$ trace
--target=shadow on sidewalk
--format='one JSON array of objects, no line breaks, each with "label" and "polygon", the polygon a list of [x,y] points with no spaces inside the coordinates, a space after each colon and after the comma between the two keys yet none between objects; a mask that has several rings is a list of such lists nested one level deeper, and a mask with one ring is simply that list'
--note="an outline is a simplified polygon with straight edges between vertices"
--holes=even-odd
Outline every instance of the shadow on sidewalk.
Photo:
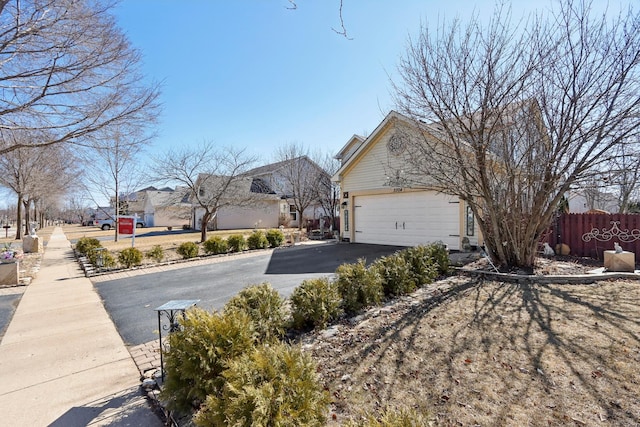
[{"label": "shadow on sidewalk", "polygon": [[121,427],[130,426],[164,426],[159,416],[150,410],[147,400],[141,393],[140,388],[136,386],[86,404],[80,407],[73,407],[48,426],[51,427],[76,427],[92,425],[104,425]]}]

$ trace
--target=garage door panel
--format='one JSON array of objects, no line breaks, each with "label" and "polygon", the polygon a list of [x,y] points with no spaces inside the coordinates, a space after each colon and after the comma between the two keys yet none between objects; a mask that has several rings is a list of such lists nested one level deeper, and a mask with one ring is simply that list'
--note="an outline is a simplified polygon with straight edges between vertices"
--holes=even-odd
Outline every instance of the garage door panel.
[{"label": "garage door panel", "polygon": [[451,197],[431,192],[414,192],[410,193],[363,196],[359,196],[354,199],[355,242],[392,245],[411,246],[439,241],[445,242],[451,249],[459,249],[459,203],[451,203]]}]

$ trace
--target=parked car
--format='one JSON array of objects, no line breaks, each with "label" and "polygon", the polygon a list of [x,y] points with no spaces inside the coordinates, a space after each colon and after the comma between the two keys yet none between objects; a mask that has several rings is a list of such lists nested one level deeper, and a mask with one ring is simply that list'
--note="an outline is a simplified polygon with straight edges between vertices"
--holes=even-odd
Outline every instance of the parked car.
[{"label": "parked car", "polygon": [[[103,219],[101,220],[96,220],[94,221],[94,225],[99,227],[103,230],[110,230],[115,225],[113,219]],[[143,219],[138,219],[136,223],[136,228],[141,228],[145,227],[145,223]]]}]

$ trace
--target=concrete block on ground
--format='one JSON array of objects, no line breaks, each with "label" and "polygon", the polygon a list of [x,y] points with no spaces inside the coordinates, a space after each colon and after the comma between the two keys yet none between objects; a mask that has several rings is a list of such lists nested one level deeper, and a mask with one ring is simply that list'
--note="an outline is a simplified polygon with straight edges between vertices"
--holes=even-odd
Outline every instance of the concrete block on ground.
[{"label": "concrete block on ground", "polygon": [[617,253],[613,250],[604,251],[604,266],[607,271],[620,272],[635,272],[635,254],[632,252],[625,251]]},{"label": "concrete block on ground", "polygon": [[42,239],[36,236],[27,235],[23,239],[22,244],[24,253],[43,253],[43,243]]},{"label": "concrete block on ground", "polygon": [[19,283],[19,262],[13,262],[11,263],[0,263],[0,285],[15,285]]}]

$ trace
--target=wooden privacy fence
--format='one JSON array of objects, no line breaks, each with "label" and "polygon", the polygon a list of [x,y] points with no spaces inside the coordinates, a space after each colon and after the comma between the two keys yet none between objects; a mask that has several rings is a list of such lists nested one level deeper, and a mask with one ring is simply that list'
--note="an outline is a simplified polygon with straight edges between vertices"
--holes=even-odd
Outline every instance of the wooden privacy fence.
[{"label": "wooden privacy fence", "polygon": [[640,253],[640,214],[562,214],[556,220],[551,232],[546,239],[552,247],[560,243],[568,245],[570,249],[570,255],[603,259],[603,251],[614,249],[614,242],[618,242],[625,251],[634,252],[637,257]]}]

